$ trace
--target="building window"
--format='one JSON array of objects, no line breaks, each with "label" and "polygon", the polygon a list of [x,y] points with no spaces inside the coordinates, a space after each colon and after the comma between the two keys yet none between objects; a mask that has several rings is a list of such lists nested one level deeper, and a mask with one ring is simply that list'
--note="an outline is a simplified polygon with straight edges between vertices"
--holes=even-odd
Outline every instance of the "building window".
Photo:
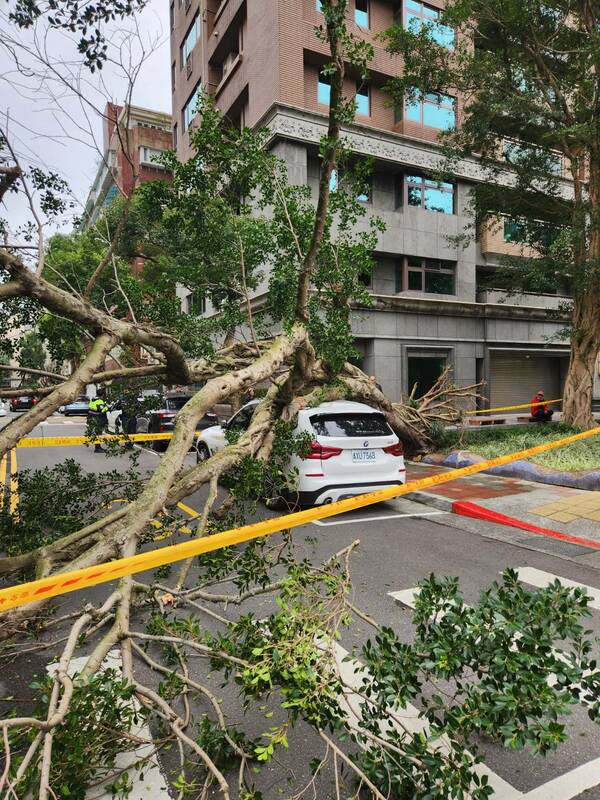
[{"label": "building window", "polygon": [[185,66],[200,36],[200,19],[199,14],[197,14],[191,24],[180,48],[181,67]]},{"label": "building window", "polygon": [[331,77],[320,72],[318,77],[317,98],[319,104],[326,105],[330,105],[331,85]]},{"label": "building window", "polygon": [[206,310],[206,298],[205,293],[197,290],[188,295],[185,299],[185,305],[186,313],[191,315],[198,316],[205,314]]},{"label": "building window", "polygon": [[505,161],[516,166],[526,163],[530,156],[539,155],[540,159],[545,167],[554,175],[559,176],[563,175],[563,158],[560,152],[548,150],[506,138],[503,142],[503,157]]},{"label": "building window", "polygon": [[454,49],[455,37],[454,30],[450,27],[440,23],[441,10],[417,0],[405,0],[404,7],[404,27],[408,30],[416,34],[425,28],[429,37],[439,44],[449,49]]},{"label": "building window", "polygon": [[396,281],[396,291],[414,291],[428,293],[455,295],[456,262],[437,259],[428,259],[410,256],[403,259],[397,272]]},{"label": "building window", "polygon": [[171,33],[174,29],[174,3],[170,3],[170,27]]},{"label": "building window", "polygon": [[503,223],[503,237],[505,242],[523,244],[526,240],[526,233],[525,226],[517,220],[505,216]]},{"label": "building window", "polygon": [[357,84],[356,94],[355,98],[356,104],[356,113],[366,116],[370,116],[370,87],[362,82]]},{"label": "building window", "polygon": [[355,20],[356,24],[364,28],[369,28],[369,0],[355,0]]},{"label": "building window", "polygon": [[329,182],[329,192],[333,192],[337,191],[338,185],[338,173],[336,169],[332,169]]},{"label": "building window", "polygon": [[405,103],[405,119],[427,126],[441,130],[448,130],[454,128],[456,123],[455,99],[446,95],[435,93],[428,93]]},{"label": "building window", "polygon": [[178,144],[178,127],[177,123],[174,123],[173,128],[173,143],[175,148],[177,148]]},{"label": "building window", "polygon": [[140,163],[160,169],[165,169],[165,167],[162,163],[155,161],[156,158],[162,155],[165,151],[147,146],[142,146],[139,148],[140,158]]},{"label": "building window", "polygon": [[407,175],[404,180],[406,189],[406,205],[446,214],[455,214],[455,184],[448,182],[439,182],[419,175]]},{"label": "building window", "polygon": [[369,177],[366,182],[366,184],[363,188],[363,191],[359,192],[356,196],[357,200],[362,203],[370,203],[372,199],[372,177]]},{"label": "building window", "polygon": [[192,121],[196,115],[197,109],[201,94],[201,85],[199,81],[185,105],[182,114],[182,126],[184,131],[188,130]]},{"label": "building window", "polygon": [[175,92],[176,80],[176,64],[174,61],[171,66],[171,80],[172,90],[173,94]]}]

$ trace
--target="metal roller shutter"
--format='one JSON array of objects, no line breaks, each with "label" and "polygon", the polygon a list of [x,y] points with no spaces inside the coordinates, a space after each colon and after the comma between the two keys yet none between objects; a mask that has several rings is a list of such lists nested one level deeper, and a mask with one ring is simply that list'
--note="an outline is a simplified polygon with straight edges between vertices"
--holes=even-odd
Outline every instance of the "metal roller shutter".
[{"label": "metal roller shutter", "polygon": [[519,353],[492,353],[490,369],[490,399],[491,407],[500,407],[520,404],[529,402],[536,392],[541,389],[544,391],[547,399],[555,399],[561,396],[561,363],[563,359],[559,357],[540,356],[535,354]]}]

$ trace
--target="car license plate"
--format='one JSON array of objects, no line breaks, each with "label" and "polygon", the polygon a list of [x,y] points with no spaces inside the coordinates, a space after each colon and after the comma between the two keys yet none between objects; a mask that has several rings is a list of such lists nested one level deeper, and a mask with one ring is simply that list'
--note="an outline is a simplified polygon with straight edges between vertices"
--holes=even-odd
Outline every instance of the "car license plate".
[{"label": "car license plate", "polygon": [[376,451],[371,449],[367,449],[363,450],[352,450],[352,463],[370,463],[376,461]]}]

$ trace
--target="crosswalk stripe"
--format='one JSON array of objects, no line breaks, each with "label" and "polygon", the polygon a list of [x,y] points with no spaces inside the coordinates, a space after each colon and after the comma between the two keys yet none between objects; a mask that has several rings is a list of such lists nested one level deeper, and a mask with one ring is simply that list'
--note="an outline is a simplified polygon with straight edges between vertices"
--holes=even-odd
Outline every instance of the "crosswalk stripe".
[{"label": "crosswalk stripe", "polygon": [[523,795],[521,800],[571,800],[583,792],[600,784],[600,757],[577,767]]},{"label": "crosswalk stripe", "polygon": [[570,588],[579,588],[585,590],[588,595],[592,598],[588,605],[592,609],[600,610],[600,589],[565,578],[554,574],[530,567],[520,567],[515,569],[518,575],[520,581],[539,588],[545,588],[558,579],[563,586]]},{"label": "crosswalk stripe", "polygon": [[[584,764],[528,792],[516,795],[525,800],[572,800],[581,793],[600,784],[600,757]],[[538,574],[530,575],[531,580],[526,580],[520,575],[520,579],[542,589],[557,579],[563,584],[576,588],[584,588],[591,594],[592,587],[577,583],[552,574],[531,568],[532,572]],[[414,610],[419,592],[418,586],[408,589],[387,593],[393,598],[395,602]],[[555,655],[562,660],[567,661],[566,655],[555,649]],[[548,682],[553,682],[555,676],[551,675]],[[530,570],[530,568],[524,568],[518,572]],[[540,583],[533,583],[534,578]]]},{"label": "crosswalk stripe", "polygon": [[[369,674],[360,661],[354,658],[350,658],[349,652],[336,642],[332,642],[331,646],[336,660],[336,667],[345,686],[344,700],[340,702],[346,714],[348,727],[356,732],[360,727],[360,706],[364,701],[357,692],[364,692],[364,681]],[[494,789],[493,800],[516,800],[523,797],[523,793],[514,787],[488,768],[485,764],[477,764],[474,768],[478,775],[487,775],[489,784]],[[422,732],[427,732],[429,726],[426,720],[420,717],[418,709],[409,703],[397,710],[402,718],[402,726],[390,719],[388,726],[399,730],[408,729],[409,733],[413,735]],[[433,746],[448,753],[449,745],[447,737],[440,737]],[[382,734],[386,729],[382,727]]]}]

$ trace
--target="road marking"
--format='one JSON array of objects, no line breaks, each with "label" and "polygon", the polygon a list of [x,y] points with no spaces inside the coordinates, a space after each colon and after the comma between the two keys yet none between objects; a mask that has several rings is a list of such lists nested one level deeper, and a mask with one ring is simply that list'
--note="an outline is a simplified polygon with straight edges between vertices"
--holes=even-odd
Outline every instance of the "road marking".
[{"label": "road marking", "polygon": [[399,514],[376,516],[358,518],[346,520],[342,520],[330,522],[324,522],[321,520],[315,520],[313,524],[323,527],[349,524],[356,523],[375,521],[401,518],[422,517],[446,514],[450,512],[442,511],[432,511],[430,512],[422,512]]},{"label": "road marking", "polygon": [[0,509],[3,507],[4,503],[5,486],[7,467],[7,454],[5,453],[0,461]]},{"label": "road marking", "polygon": [[10,490],[9,509],[11,514],[16,514],[18,510],[19,499],[18,484],[18,471],[16,450],[12,449],[10,452]]},{"label": "road marking", "polygon": [[564,587],[576,589],[576,588],[583,589],[591,598],[588,607],[600,610],[600,589],[584,584],[547,572],[530,567],[520,567],[515,569],[518,575],[520,581],[529,584],[538,588],[545,588],[558,579]]},{"label": "road marking", "polygon": [[523,795],[523,800],[570,800],[583,792],[596,786],[600,783],[600,757],[577,767]]},{"label": "road marking", "polygon": [[[115,772],[122,770],[128,773],[132,786],[131,791],[127,794],[128,800],[145,800],[152,798],[168,800],[171,796],[165,779],[161,771],[151,732],[146,721],[134,723],[130,732],[132,735],[151,742],[141,744],[133,750],[119,753],[116,757],[114,768]],[[118,651],[109,651],[102,665],[102,670],[113,669],[119,675],[121,671],[121,661]],[[107,792],[103,785],[86,790],[86,800],[110,800],[113,796],[112,792]],[[88,658],[84,656],[70,660],[68,673],[71,677],[82,669]],[[142,771],[143,779],[140,775],[140,770],[135,768],[135,764],[143,759],[147,759]],[[58,667],[58,662],[47,666],[47,671],[51,676]],[[135,698],[133,702],[137,710],[142,707]]]},{"label": "road marking", "polygon": [[[523,800],[571,800],[584,791],[600,784],[600,757],[577,767],[522,795]],[[414,610],[420,589],[417,587],[388,593],[396,602]],[[557,578],[566,585],[567,581],[559,576],[555,576],[550,573],[542,573],[538,570],[533,570],[551,578],[543,585],[546,586]],[[566,655],[560,651],[553,648],[554,654],[560,659],[568,662]],[[547,680],[552,684],[556,677],[551,674]],[[569,582],[576,587],[586,586]],[[580,702],[585,705],[583,698]]]},{"label": "road marking", "polygon": [[[345,684],[343,699],[339,701],[346,714],[349,729],[356,731],[360,729],[360,707],[364,701],[357,692],[365,692],[364,680],[369,677],[369,673],[357,659],[351,658],[349,652],[336,642],[332,642],[332,646],[337,668],[342,679]],[[523,797],[523,793],[514,787],[482,763],[475,765],[474,770],[480,776],[485,774],[488,778],[489,784],[494,789],[493,800],[516,800]],[[422,732],[427,734],[429,727],[428,723],[419,714],[419,709],[407,702],[399,711],[402,718],[402,725],[412,736]],[[447,737],[441,736],[433,746],[447,753],[450,748]],[[395,729],[402,733],[402,727],[390,717],[389,723],[381,729],[384,735],[386,727]]]}]

